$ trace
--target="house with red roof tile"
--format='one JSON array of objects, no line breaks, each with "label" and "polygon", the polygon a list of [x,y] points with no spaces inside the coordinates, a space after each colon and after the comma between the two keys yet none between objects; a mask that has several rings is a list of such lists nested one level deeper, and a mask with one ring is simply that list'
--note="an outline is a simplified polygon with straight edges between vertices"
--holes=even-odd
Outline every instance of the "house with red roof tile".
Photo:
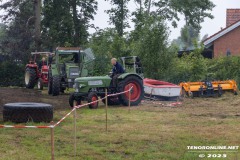
[{"label": "house with red roof tile", "polygon": [[206,49],[209,53],[207,54],[211,54],[207,57],[212,58],[214,58],[223,56],[234,55],[240,55],[240,9],[227,9],[226,27],[222,29],[218,32],[204,40],[203,43],[205,47],[205,51]]}]

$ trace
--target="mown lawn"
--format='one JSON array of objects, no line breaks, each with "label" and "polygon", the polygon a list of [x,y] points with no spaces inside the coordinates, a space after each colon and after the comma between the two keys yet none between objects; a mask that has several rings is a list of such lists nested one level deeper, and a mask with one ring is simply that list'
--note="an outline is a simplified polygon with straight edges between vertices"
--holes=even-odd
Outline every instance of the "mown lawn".
[{"label": "mown lawn", "polygon": [[[108,113],[108,132],[105,131],[105,111],[103,103],[99,109],[93,110],[86,108],[77,110],[77,155],[76,159],[97,160],[119,160],[124,159],[149,160],[185,160],[204,159],[198,158],[199,152],[189,152],[186,147],[190,145],[204,146],[211,145],[224,145],[228,146],[233,145],[235,146],[240,144],[240,97],[228,94],[220,98],[216,98],[202,99],[198,98],[194,99],[185,99],[182,106],[176,107],[162,107],[161,105],[151,104],[151,102],[144,102],[140,107],[132,107],[129,113],[128,108],[119,106],[115,107],[109,107]],[[7,160],[17,159],[18,160],[30,160],[35,159],[43,160],[50,159],[51,155],[50,144],[50,129],[16,129],[6,128],[0,130],[0,159]],[[56,160],[74,159],[74,151],[73,114],[55,129],[55,156]],[[65,109],[55,109],[54,118],[55,122],[71,109],[67,108]],[[225,159],[240,159],[240,152],[226,152],[227,156]],[[223,152],[214,151],[210,153],[222,154]],[[33,122],[27,125],[35,125]],[[206,154],[209,152],[203,151],[201,152]]]}]

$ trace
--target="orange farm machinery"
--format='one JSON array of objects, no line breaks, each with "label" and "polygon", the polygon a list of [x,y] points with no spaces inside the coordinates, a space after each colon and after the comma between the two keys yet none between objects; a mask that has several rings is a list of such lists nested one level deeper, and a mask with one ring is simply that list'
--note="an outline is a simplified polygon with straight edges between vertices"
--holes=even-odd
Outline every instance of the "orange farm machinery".
[{"label": "orange farm machinery", "polygon": [[223,92],[228,91],[229,91],[237,95],[238,91],[237,84],[235,80],[227,80],[225,81],[211,81],[193,82],[184,82],[180,83],[181,91],[181,95],[185,96],[186,95],[190,97],[208,97],[221,96]]}]

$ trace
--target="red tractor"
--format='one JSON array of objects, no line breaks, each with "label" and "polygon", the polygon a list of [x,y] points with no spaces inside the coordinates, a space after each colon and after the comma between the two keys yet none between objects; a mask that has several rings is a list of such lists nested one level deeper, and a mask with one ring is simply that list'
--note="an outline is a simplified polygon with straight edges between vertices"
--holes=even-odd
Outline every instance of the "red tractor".
[{"label": "red tractor", "polygon": [[48,61],[48,57],[53,55],[53,53],[49,52],[32,52],[31,54],[32,56],[31,61],[30,59],[29,64],[26,65],[25,70],[25,84],[26,88],[33,89],[36,83],[37,83],[37,85],[38,89],[42,90],[44,85],[47,85],[48,83],[48,68],[49,70]]}]

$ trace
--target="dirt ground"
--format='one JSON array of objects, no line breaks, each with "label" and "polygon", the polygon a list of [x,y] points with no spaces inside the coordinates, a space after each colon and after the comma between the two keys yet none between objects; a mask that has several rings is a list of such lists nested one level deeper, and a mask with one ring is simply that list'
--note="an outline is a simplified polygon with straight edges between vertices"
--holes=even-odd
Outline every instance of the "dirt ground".
[{"label": "dirt ground", "polygon": [[[156,107],[156,111],[160,106],[162,112],[166,111],[183,112],[191,117],[205,117],[218,118],[223,119],[229,117],[236,117],[240,118],[240,96],[235,96],[231,93],[225,93],[222,97],[218,98],[193,98],[195,99],[185,98],[182,103],[182,104],[175,107],[165,107],[161,104],[169,104],[169,102],[162,102],[158,101],[154,102],[146,100],[144,100],[138,109],[141,110],[148,110],[147,106]],[[2,106],[7,103],[20,102],[35,102],[48,103],[54,106],[54,111],[61,110],[65,110],[69,106],[68,102],[69,94],[63,94],[54,97],[47,94],[47,90],[41,91],[35,89],[17,88],[0,88],[0,114],[2,114]],[[169,108],[175,108],[170,110]]]},{"label": "dirt ground", "polygon": [[[148,110],[150,106],[152,111],[158,112],[160,107],[162,112],[170,112],[183,113],[189,116],[188,118],[193,117],[204,117],[213,118],[224,119],[228,117],[232,117],[239,118],[240,121],[240,96],[235,96],[231,93],[225,93],[222,97],[218,98],[193,98],[195,99],[185,98],[182,102],[182,104],[174,107],[167,107],[161,104],[169,104],[169,102],[154,102],[146,100],[142,101],[142,102],[138,110]],[[2,114],[2,109],[3,105],[7,103],[20,102],[35,102],[48,103],[53,105],[55,112],[59,110],[66,110],[69,106],[68,102],[69,94],[63,94],[54,97],[47,94],[47,90],[41,91],[35,89],[17,88],[0,88],[0,114]],[[169,108],[174,108],[174,110],[169,110]],[[156,106],[156,109],[151,108]],[[1,115],[0,120],[3,120]]]},{"label": "dirt ground", "polygon": [[[144,100],[140,106],[136,107],[131,107],[131,112],[128,112],[128,108],[121,106],[109,106],[109,134],[105,134],[104,129],[105,115],[104,104],[100,103],[99,109],[95,110],[84,108],[80,112],[79,117],[81,117],[78,123],[79,129],[78,135],[79,137],[79,151],[78,156],[83,159],[174,159],[198,159],[196,153],[187,152],[186,146],[191,145],[240,145],[240,96],[235,96],[231,93],[225,93],[222,97],[216,98],[196,98],[192,99],[188,98],[183,99],[182,104],[174,107],[164,106],[160,104],[155,104],[151,101]],[[49,156],[50,150],[46,151],[46,147],[47,139],[41,136],[41,132],[45,132],[45,130],[18,130],[4,130],[4,132],[0,132],[0,136],[4,137],[0,141],[0,152],[4,153],[0,159],[8,159],[9,156],[15,159],[31,159],[41,155],[43,160]],[[0,124],[2,124],[2,107],[5,103],[20,102],[39,102],[52,104],[54,108],[54,122],[58,120],[70,110],[68,103],[69,94],[63,94],[56,97],[47,95],[47,91],[30,90],[23,88],[0,88]],[[69,159],[71,156],[73,143],[70,136],[62,136],[67,134],[71,135],[72,131],[72,121],[70,116],[57,130],[57,153],[57,159]],[[240,156],[239,149],[238,154],[228,153],[228,159],[236,159]],[[32,142],[35,137],[38,137],[39,146],[33,147]],[[15,138],[21,136],[22,143],[16,145]],[[19,158],[22,152],[31,157]],[[22,136],[31,131],[32,136]],[[158,102],[166,104],[170,102]],[[14,153],[9,152],[14,149]],[[5,142],[11,142],[10,145]]]},{"label": "dirt ground", "polygon": [[[60,96],[55,97],[51,96],[48,95],[46,90],[42,91],[37,90],[35,89],[17,88],[0,88],[0,114],[1,116],[2,114],[2,109],[3,105],[7,103],[22,102],[35,102],[48,103],[54,106],[54,111],[66,109],[69,105],[68,102],[69,95],[67,94],[63,94]],[[2,120],[2,116],[0,118],[0,120]]]}]

